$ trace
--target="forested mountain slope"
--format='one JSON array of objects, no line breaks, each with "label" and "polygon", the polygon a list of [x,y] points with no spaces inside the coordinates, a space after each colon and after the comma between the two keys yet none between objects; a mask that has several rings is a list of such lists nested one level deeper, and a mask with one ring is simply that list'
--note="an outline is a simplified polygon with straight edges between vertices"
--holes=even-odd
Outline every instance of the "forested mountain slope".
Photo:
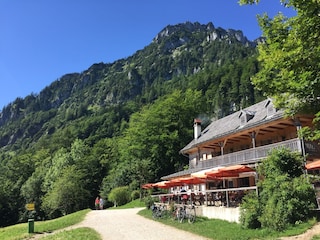
[{"label": "forested mountain slope", "polygon": [[241,31],[229,30],[214,27],[212,23],[204,24],[187,22],[173,26],[169,25],[159,32],[148,46],[127,58],[118,60],[112,63],[97,63],[80,73],[66,74],[45,88],[38,94],[32,94],[24,98],[19,98],[2,109],[0,116],[0,225],[6,225],[25,219],[24,203],[32,201],[36,203],[38,216],[53,217],[89,206],[100,191],[106,198],[111,188],[119,186],[128,186],[132,191],[138,189],[143,182],[157,180],[162,176],[183,168],[187,163],[187,159],[179,155],[179,151],[192,137],[192,119],[201,115],[204,118],[220,117],[259,101],[263,97],[251,86],[250,77],[258,71],[256,56],[256,42],[248,41]]},{"label": "forested mountain slope", "polygon": [[[255,47],[256,43],[248,41],[243,35],[241,31],[229,30],[214,27],[212,23],[205,25],[187,22],[188,23],[165,27],[153,40],[151,44],[136,52],[133,56],[107,64],[102,63],[94,64],[88,69],[80,73],[66,74],[44,89],[38,94],[32,94],[23,99],[19,98],[2,109],[0,117],[0,146],[2,147],[14,144],[19,140],[37,140],[45,134],[51,134],[59,128],[63,127],[67,122],[97,113],[111,107],[122,106],[130,101],[134,102],[138,108],[145,104],[150,103],[159,97],[169,93],[174,89],[186,90],[188,88],[202,90],[204,94],[212,102],[209,111],[222,115],[229,113],[231,104],[239,108],[240,104],[245,106],[254,102],[254,93],[249,80],[250,76],[257,71],[257,64],[255,60]],[[63,122],[61,126],[47,123],[56,118]]]}]

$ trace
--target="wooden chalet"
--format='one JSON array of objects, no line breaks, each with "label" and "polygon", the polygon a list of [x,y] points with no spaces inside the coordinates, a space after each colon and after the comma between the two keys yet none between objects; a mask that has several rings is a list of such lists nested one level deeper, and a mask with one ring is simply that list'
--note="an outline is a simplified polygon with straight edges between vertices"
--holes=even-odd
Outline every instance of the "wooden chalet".
[{"label": "wooden chalet", "polygon": [[[320,158],[320,151],[318,143],[305,141],[298,137],[298,130],[302,127],[312,125],[313,116],[309,115],[297,115],[293,117],[286,117],[283,110],[275,108],[271,99],[267,99],[258,103],[217,120],[212,121],[212,123],[204,129],[201,128],[201,120],[197,119],[194,120],[194,139],[183,148],[180,152],[189,158],[189,166],[188,170],[177,172],[162,178],[168,184],[169,194],[178,194],[181,187],[196,198],[200,194],[204,195],[203,202],[198,210],[200,215],[215,218],[219,218],[231,221],[238,221],[239,217],[239,196],[244,194],[248,191],[257,191],[256,183],[257,175],[255,171],[255,167],[266,158],[271,149],[285,147],[293,151],[301,153],[304,158],[306,164],[314,161]],[[191,178],[203,179],[201,181],[192,183]],[[233,170],[226,173],[228,168]],[[211,206],[220,206],[215,208]],[[246,170],[238,170],[241,168]],[[226,175],[223,175],[223,170]]]}]

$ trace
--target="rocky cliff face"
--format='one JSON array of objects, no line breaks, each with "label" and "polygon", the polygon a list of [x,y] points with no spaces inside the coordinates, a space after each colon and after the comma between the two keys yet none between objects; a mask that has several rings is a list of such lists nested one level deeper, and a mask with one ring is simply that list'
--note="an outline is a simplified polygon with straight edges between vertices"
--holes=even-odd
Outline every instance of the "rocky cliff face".
[{"label": "rocky cliff face", "polygon": [[[178,33],[184,32],[188,32],[191,34],[196,34],[201,32],[205,33],[203,41],[211,42],[212,41],[228,41],[229,43],[233,43],[238,42],[244,45],[248,46],[255,47],[258,41],[250,41],[244,36],[242,31],[238,30],[231,29],[215,28],[212,22],[205,25],[197,22],[195,23],[187,22],[183,24],[169,25],[162,30],[153,40],[153,42],[158,44],[166,40],[172,36]],[[180,38],[176,39],[176,42],[172,43],[172,48],[175,48],[184,44],[190,42],[191,39],[186,35],[182,35]]]}]

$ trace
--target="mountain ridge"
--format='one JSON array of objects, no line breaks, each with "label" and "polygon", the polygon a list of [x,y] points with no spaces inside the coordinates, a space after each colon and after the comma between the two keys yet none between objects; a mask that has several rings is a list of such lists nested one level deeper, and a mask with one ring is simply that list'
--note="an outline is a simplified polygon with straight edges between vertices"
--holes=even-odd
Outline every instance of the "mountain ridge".
[{"label": "mountain ridge", "polygon": [[[156,99],[170,91],[169,84],[173,89],[177,83],[176,79],[190,77],[212,67],[219,68],[225,64],[234,62],[238,59],[246,58],[254,55],[256,46],[259,41],[249,41],[240,30],[216,28],[212,23],[205,24],[187,22],[175,25],[169,25],[162,29],[147,46],[128,57],[117,60],[112,63],[95,63],[81,73],[68,73],[41,90],[39,94],[31,94],[23,98],[18,98],[4,107],[0,113],[0,124],[2,128],[33,114],[41,112],[47,112],[46,116],[31,130],[31,138],[42,129],[45,123],[60,114],[60,121],[77,119],[85,114],[91,114],[98,109],[124,104],[129,101],[136,101],[140,105],[152,102]],[[12,144],[25,135],[20,128],[20,132],[12,129],[8,131],[0,131],[0,147]],[[185,81],[180,86],[181,90],[185,90],[189,86]],[[42,132],[52,132],[47,129]],[[64,119],[61,115],[68,115]],[[226,50],[221,51],[222,47]]]},{"label": "mountain ridge", "polygon": [[[152,41],[152,42],[159,43],[159,40],[172,34],[173,32],[178,31],[182,28],[180,27],[183,26],[191,32],[194,32],[200,30],[208,32],[207,41],[214,41],[217,39],[229,39],[235,39],[245,45],[249,46],[257,47],[255,46],[263,40],[262,36],[252,41],[248,40],[244,35],[242,31],[241,30],[229,29],[224,29],[220,27],[216,28],[215,28],[213,23],[211,22],[210,22],[206,24],[201,24],[198,22],[193,23],[188,21],[187,22],[174,25],[168,25],[156,35]],[[231,35],[231,38],[229,38]]]}]

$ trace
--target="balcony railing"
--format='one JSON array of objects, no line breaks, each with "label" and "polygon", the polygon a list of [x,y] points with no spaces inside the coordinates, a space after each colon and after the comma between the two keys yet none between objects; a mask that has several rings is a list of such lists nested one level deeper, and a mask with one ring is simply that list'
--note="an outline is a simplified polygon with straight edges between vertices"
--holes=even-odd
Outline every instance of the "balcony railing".
[{"label": "balcony railing", "polygon": [[[296,138],[289,140],[280,142],[254,148],[236,152],[215,157],[205,160],[199,161],[195,168],[200,169],[211,168],[219,166],[231,165],[240,164],[246,164],[259,162],[263,159],[267,157],[268,153],[273,149],[285,147],[293,151],[302,153],[301,140]],[[317,145],[310,142],[305,143],[305,153],[319,153],[319,148]]]}]

